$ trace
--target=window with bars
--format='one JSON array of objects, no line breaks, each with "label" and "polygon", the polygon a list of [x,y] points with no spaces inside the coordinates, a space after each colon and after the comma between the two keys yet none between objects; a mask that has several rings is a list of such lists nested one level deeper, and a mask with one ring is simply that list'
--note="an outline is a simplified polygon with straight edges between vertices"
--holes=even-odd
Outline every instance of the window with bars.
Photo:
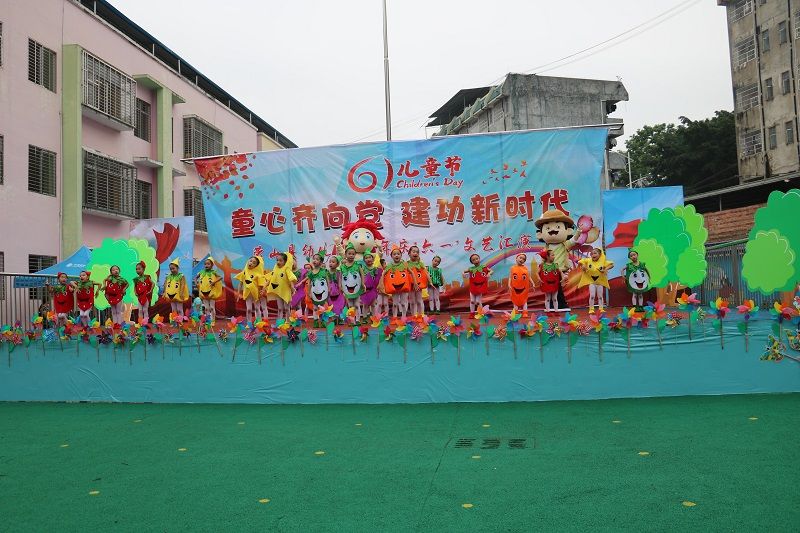
[{"label": "window with bars", "polygon": [[[0,301],[5,300],[5,296],[6,288],[5,290],[6,279],[12,279],[9,277],[0,278]],[[0,272],[5,272],[4,263],[4,252],[0,250]]]},{"label": "window with bars", "polygon": [[741,138],[742,156],[745,157],[754,155],[763,151],[763,145],[761,131],[762,130],[759,129],[755,130],[749,130],[741,133]]},{"label": "window with bars", "polygon": [[83,155],[83,163],[84,185],[83,204],[84,208],[132,218],[136,217],[136,168],[113,159],[84,150]]},{"label": "window with bars", "polygon": [[115,119],[131,127],[135,127],[136,93],[136,81],[83,49],[82,56],[83,105]]},{"label": "window with bars", "polygon": [[738,1],[730,5],[730,21],[735,22],[739,20],[752,13],[753,9],[753,4],[752,0],[738,0]]},{"label": "window with bars", "polygon": [[736,107],[738,111],[743,111],[759,106],[758,84],[752,84],[737,88],[736,95]]},{"label": "window with bars", "polygon": [[136,98],[136,118],[134,131],[134,135],[139,138],[149,142],[151,140],[150,129],[150,104],[142,99]]},{"label": "window with bars", "polygon": [[191,116],[183,118],[183,125],[184,157],[188,158],[209,156],[222,154],[223,150],[223,137],[222,132],[196,116]]},{"label": "window with bars", "polygon": [[4,137],[0,135],[0,185],[4,184]]},{"label": "window with bars", "polygon": [[[39,255],[29,255],[28,258],[29,273],[35,273],[49,267],[54,266],[57,262],[57,256]],[[38,288],[33,288],[29,289],[29,299],[34,300],[47,300],[47,294],[45,286]]]},{"label": "window with bars", "polygon": [[755,38],[752,34],[750,36],[743,38],[736,42],[734,49],[735,55],[735,63],[737,68],[741,68],[756,57]]},{"label": "window with bars", "polygon": [[152,183],[139,180],[136,180],[136,219],[147,219],[151,218],[152,192]]},{"label": "window with bars", "polygon": [[184,216],[194,216],[194,227],[196,231],[207,232],[206,220],[202,200],[202,193],[198,188],[184,189]]},{"label": "window with bars", "polygon": [[33,145],[29,145],[28,158],[28,191],[52,196],[56,196],[56,153]]},{"label": "window with bars", "polygon": [[50,90],[56,93],[56,52],[29,38],[28,43],[28,76],[29,80]]},{"label": "window with bars", "polygon": [[800,39],[800,10],[797,10],[794,14],[795,39]]}]

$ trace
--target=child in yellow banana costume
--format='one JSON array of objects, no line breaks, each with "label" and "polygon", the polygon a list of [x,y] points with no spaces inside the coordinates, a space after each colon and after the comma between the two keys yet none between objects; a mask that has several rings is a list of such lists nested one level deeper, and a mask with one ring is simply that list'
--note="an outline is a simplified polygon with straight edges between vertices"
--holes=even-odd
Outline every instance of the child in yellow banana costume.
[{"label": "child in yellow banana costume", "polygon": [[276,264],[271,273],[267,273],[266,294],[275,298],[277,303],[278,318],[288,318],[289,303],[295,290],[295,284],[297,278],[293,271],[294,265],[294,256],[290,253],[279,253],[276,259]]},{"label": "child in yellow banana costume", "polygon": [[246,304],[246,317],[248,321],[253,321],[256,315],[261,315],[265,320],[267,317],[260,305],[261,293],[265,285],[266,281],[264,270],[264,262],[262,256],[254,256],[249,258],[243,270],[238,273],[234,278],[240,282],[239,288],[237,290],[237,300],[240,298],[244,299]]},{"label": "child in yellow banana costume", "polygon": [[589,314],[594,313],[595,302],[598,304],[600,313],[604,313],[604,288],[609,288],[608,277],[608,271],[614,267],[613,262],[607,260],[603,250],[599,248],[594,248],[591,252],[590,257],[579,260],[578,264],[582,272],[578,287],[589,286]]}]

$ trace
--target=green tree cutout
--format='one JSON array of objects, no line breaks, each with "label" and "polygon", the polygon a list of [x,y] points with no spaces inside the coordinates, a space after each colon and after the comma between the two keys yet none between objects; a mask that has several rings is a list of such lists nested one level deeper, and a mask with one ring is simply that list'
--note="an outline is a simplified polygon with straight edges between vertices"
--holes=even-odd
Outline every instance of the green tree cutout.
[{"label": "green tree cutout", "polygon": [[[128,303],[136,303],[137,301],[131,282],[136,275],[135,267],[140,260],[146,263],[145,273],[150,275],[157,285],[157,272],[159,265],[155,255],[156,251],[145,239],[116,240],[108,238],[103,241],[101,247],[93,249],[90,261],[87,265],[87,270],[91,272],[90,279],[101,284],[109,274],[111,265],[116,265],[120,267],[120,276],[130,283],[127,291],[122,301]],[[102,291],[95,299],[95,308],[102,310],[110,307]],[[154,290],[151,303],[155,303],[158,298],[158,291]]]},{"label": "green tree cutout", "polygon": [[677,282],[690,287],[698,286],[705,279],[707,271],[707,262],[705,258],[705,244],[708,235],[702,215],[697,213],[693,205],[673,208],[651,209],[647,218],[639,224],[637,236],[634,245],[639,255],[639,259],[646,264],[649,272],[651,285],[655,287],[664,287],[670,282]]},{"label": "green tree cutout", "polygon": [[800,250],[800,225],[797,221],[797,213],[800,213],[800,189],[792,189],[787,192],[773,191],[768,198],[767,205],[757,210],[754,219],[754,225],[750,232],[746,249],[742,262],[742,274],[750,290],[770,294],[776,291],[792,291],[800,275],[797,265],[796,257]]}]

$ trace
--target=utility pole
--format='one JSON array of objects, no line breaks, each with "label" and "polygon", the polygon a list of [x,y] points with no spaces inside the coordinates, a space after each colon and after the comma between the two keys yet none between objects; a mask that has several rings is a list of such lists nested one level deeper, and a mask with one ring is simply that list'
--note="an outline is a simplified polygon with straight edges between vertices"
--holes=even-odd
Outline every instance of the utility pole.
[{"label": "utility pole", "polygon": [[389,67],[387,19],[387,9],[386,0],[382,0],[383,10],[383,39],[384,61],[384,74],[385,96],[386,131],[386,140],[391,142],[391,119],[390,96]]},{"label": "utility pole", "polygon": [[630,154],[629,150],[630,149],[626,150],[626,157],[628,169],[629,177],[629,188],[633,188],[633,182],[631,169],[631,165]]}]

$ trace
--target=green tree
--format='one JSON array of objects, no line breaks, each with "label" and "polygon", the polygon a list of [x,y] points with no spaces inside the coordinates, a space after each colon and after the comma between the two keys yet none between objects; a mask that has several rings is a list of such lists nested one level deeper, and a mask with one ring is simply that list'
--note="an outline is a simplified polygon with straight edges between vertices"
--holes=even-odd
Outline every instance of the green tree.
[{"label": "green tree", "polygon": [[[737,159],[734,114],[728,111],[716,111],[714,117],[700,120],[692,120],[681,116],[678,124],[661,124],[643,126],[627,140],[626,145],[631,161],[631,168],[633,176],[640,186],[657,185],[682,185],[687,195],[738,183],[737,178]],[[622,187],[628,184],[627,168],[616,177],[615,184]]]},{"label": "green tree", "polygon": [[[101,284],[109,274],[111,266],[115,265],[120,267],[120,275],[130,283],[122,302],[136,303],[137,299],[133,290],[132,281],[136,275],[135,268],[138,261],[145,261],[145,271],[157,284],[157,278],[155,274],[159,267],[155,254],[156,250],[144,239],[117,240],[108,238],[103,240],[101,247],[93,249],[90,261],[86,268],[90,273],[90,279]],[[110,306],[101,291],[95,300],[96,309],[102,310]],[[158,291],[154,289],[151,303],[156,303]]]}]

